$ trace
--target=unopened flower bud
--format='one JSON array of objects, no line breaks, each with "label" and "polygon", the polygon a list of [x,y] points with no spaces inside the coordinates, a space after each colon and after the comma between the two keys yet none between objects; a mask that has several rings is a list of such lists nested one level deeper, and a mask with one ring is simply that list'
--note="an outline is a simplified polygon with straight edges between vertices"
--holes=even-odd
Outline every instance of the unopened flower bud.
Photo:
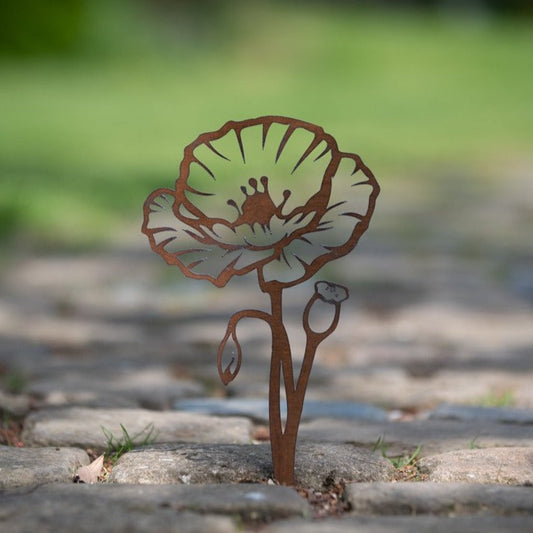
[{"label": "unopened flower bud", "polygon": [[335,304],[340,303],[347,299],[349,295],[348,293],[348,289],[344,286],[324,281],[320,281],[315,284],[315,292],[318,297],[323,301],[327,303],[335,305]]}]

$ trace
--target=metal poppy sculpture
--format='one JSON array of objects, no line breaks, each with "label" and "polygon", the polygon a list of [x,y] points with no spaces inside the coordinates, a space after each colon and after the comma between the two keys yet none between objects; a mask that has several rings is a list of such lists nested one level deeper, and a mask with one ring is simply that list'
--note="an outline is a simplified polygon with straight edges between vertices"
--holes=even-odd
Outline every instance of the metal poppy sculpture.
[{"label": "metal poppy sculpture", "polygon": [[[164,188],[154,191],[145,201],[142,231],[149,239],[151,248],[169,264],[178,266],[187,277],[208,280],[219,288],[225,286],[232,277],[256,271],[260,290],[270,298],[270,312],[254,309],[242,310],[232,315],[218,350],[218,372],[225,385],[238,375],[242,359],[242,350],[237,335],[237,325],[244,317],[263,320],[270,328],[272,335],[269,393],[269,425],[274,477],[280,483],[293,486],[296,442],[306,389],[317,348],[335,329],[339,321],[341,305],[349,296],[345,287],[324,281],[315,282],[315,290],[303,312],[303,326],[306,337],[306,345],[302,363],[296,378],[289,339],[283,318],[282,291],[308,280],[325,264],[350,252],[368,227],[379,191],[377,181],[358,155],[340,151],[334,138],[315,124],[275,115],[241,121],[230,121],[216,131],[202,134],[186,148],[174,189]],[[334,307],[332,323],[325,331],[317,332],[310,325],[310,309],[318,300]],[[283,384],[287,411],[285,425],[282,420],[280,403]],[[227,353],[232,354],[230,363],[224,363]],[[228,183],[236,185],[232,192]]]}]

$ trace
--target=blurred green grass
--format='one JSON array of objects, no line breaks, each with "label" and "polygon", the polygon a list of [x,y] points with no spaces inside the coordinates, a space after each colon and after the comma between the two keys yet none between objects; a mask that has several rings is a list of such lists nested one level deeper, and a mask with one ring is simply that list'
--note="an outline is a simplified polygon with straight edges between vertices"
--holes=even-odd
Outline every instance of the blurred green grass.
[{"label": "blurred green grass", "polygon": [[170,186],[176,178],[183,148],[201,132],[217,129],[226,121],[270,114],[293,116],[318,124],[336,137],[342,150],[359,152],[385,186],[399,176],[430,177],[434,169],[455,168],[481,173],[514,158],[530,158],[533,139],[533,34],[530,23],[514,19],[461,18],[404,10],[379,11],[264,2],[235,3],[200,23],[167,17],[130,2],[94,2],[85,14],[84,37],[75,53],[60,57],[49,55],[14,59],[5,56],[0,62],[0,236],[6,239],[29,239],[45,246],[76,247],[98,243],[112,235],[109,227],[122,228],[140,219],[141,206],[148,192],[159,186]]}]

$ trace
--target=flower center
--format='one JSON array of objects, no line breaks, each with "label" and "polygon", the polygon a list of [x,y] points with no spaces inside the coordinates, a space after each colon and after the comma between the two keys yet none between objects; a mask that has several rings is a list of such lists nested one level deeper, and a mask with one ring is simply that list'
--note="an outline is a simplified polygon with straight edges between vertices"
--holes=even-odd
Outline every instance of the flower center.
[{"label": "flower center", "polygon": [[270,221],[275,214],[278,218],[283,218],[281,212],[291,193],[288,189],[283,192],[283,200],[277,207],[271,197],[268,188],[268,178],[264,175],[260,180],[263,190],[259,190],[258,183],[255,178],[251,178],[248,182],[252,190],[251,194],[246,187],[242,185],[241,190],[245,196],[240,208],[234,200],[228,200],[227,204],[236,208],[239,214],[233,225],[235,227],[244,224],[248,224],[252,226],[257,223],[264,227],[268,227]]}]

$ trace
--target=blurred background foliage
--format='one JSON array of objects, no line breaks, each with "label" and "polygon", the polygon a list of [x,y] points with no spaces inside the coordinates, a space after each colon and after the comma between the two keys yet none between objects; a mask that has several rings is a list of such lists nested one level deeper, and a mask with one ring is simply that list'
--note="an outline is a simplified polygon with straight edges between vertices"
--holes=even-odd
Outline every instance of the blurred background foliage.
[{"label": "blurred background foliage", "polygon": [[22,0],[2,3],[0,21],[0,235],[4,249],[24,242],[39,247],[74,248],[104,243],[111,233],[110,224],[119,232],[140,223],[141,205],[150,190],[172,185],[184,147],[202,132],[217,129],[225,122],[268,114],[289,115],[316,123],[336,137],[342,150],[359,152],[387,190],[407,183],[413,188],[429,186],[445,174],[473,175],[482,180],[502,179],[501,170],[514,161],[531,161],[533,136],[533,23],[531,2],[524,0],[385,2],[332,1],[56,0]]}]

